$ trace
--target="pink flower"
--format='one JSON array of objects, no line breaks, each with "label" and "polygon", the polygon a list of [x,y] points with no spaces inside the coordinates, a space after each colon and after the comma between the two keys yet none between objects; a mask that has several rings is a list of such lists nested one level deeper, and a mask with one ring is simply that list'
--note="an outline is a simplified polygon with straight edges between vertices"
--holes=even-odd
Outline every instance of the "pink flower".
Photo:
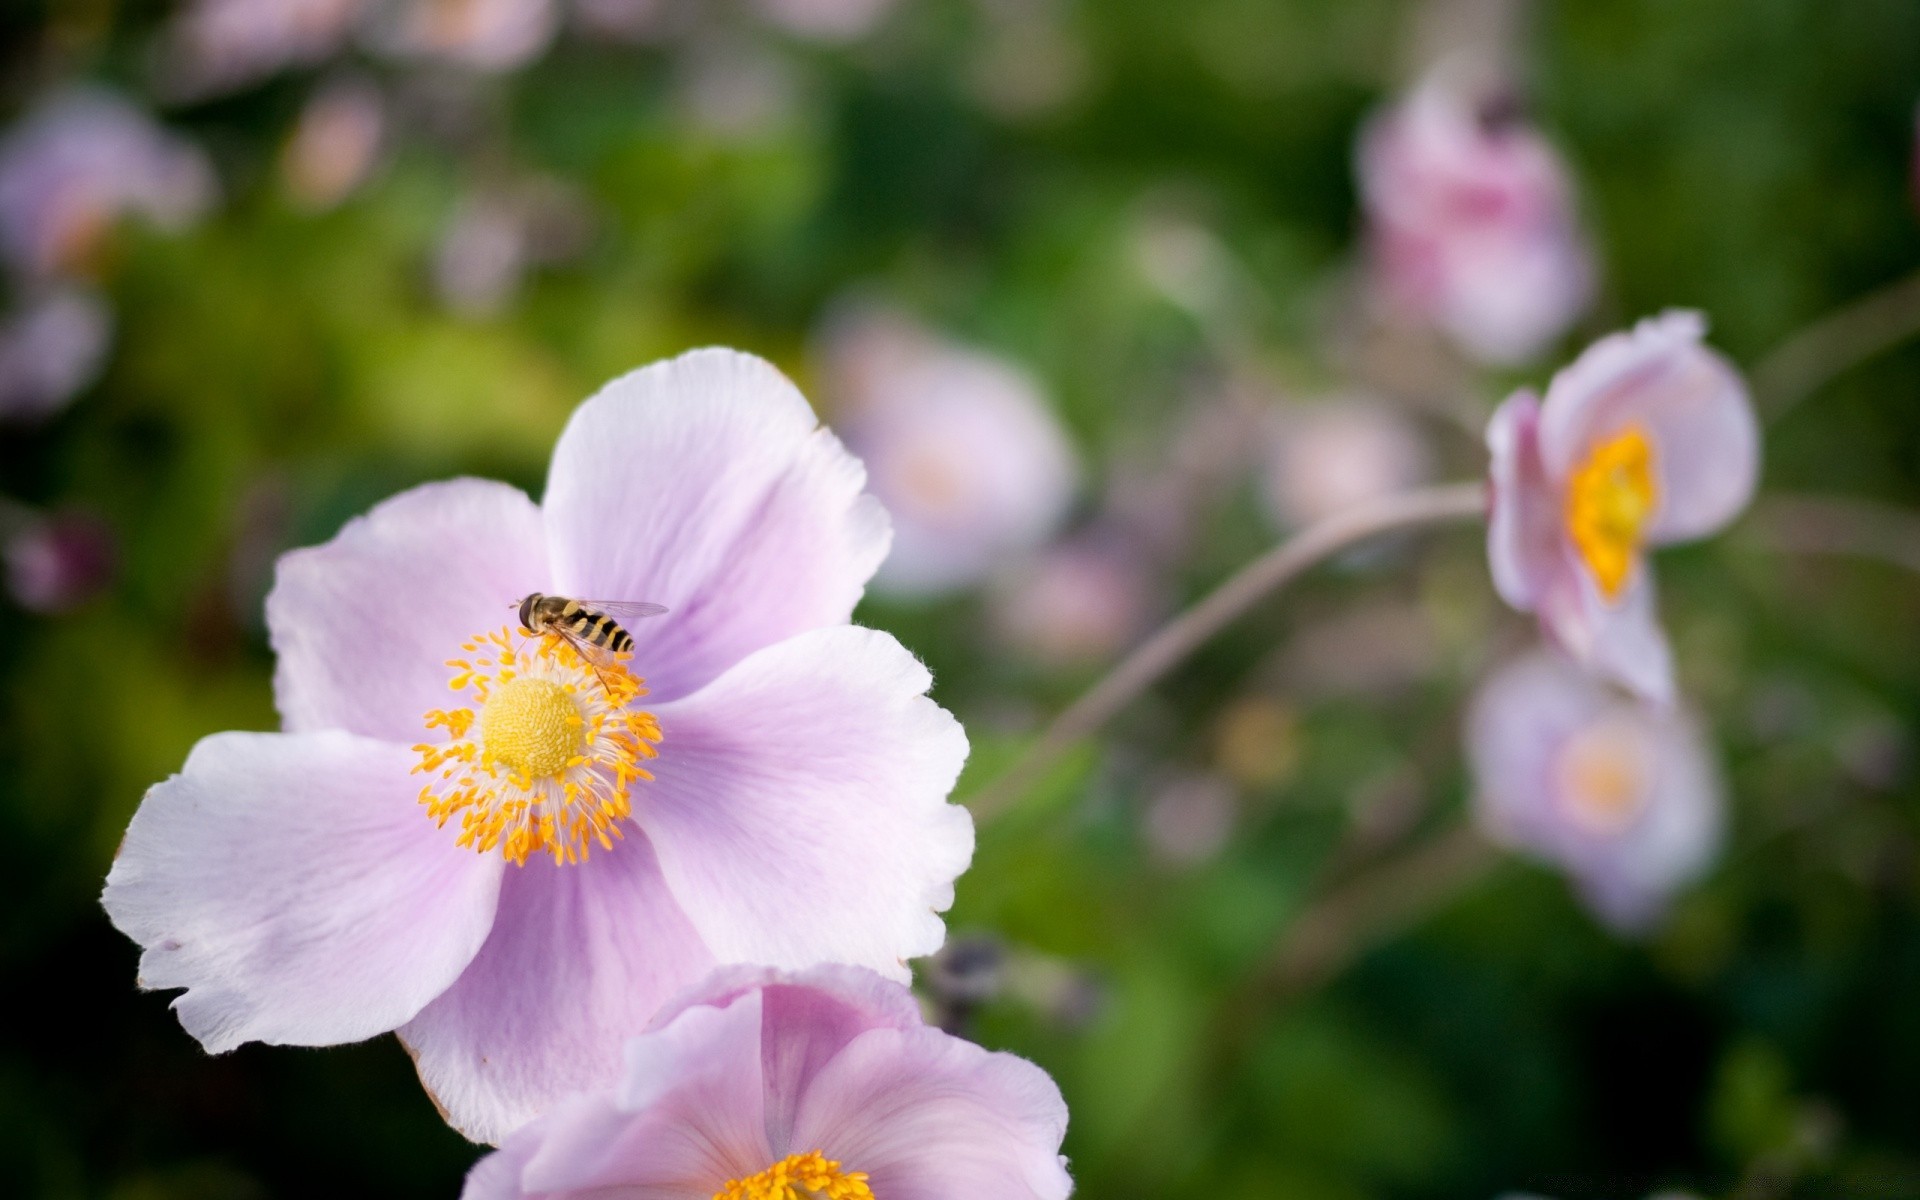
[{"label": "pink flower", "polygon": [[483,72],[513,71],[545,53],[558,31],[559,13],[554,0],[404,0],[397,12],[375,25],[373,41],[381,51],[404,57],[436,58]]},{"label": "pink flower", "polygon": [[283,179],[296,202],[308,210],[321,211],[335,207],[368,179],[378,161],[386,134],[386,116],[381,94],[374,84],[358,77],[343,77],[322,87],[309,99],[283,152],[281,166]]},{"label": "pink flower", "polygon": [[1593,266],[1573,209],[1572,191],[1563,162],[1540,135],[1492,97],[1480,98],[1436,74],[1390,111],[1374,118],[1363,131],[1358,154],[1359,183],[1368,221],[1373,265],[1386,302],[1405,317],[1439,327],[1475,357],[1495,363],[1521,362],[1539,352],[1585,311],[1593,291]]},{"label": "pink flower", "polygon": [[94,598],[110,585],[118,567],[119,545],[112,527],[100,519],[80,511],[66,511],[35,519],[9,537],[0,556],[4,561],[7,590],[21,607],[36,613],[55,614],[69,611]]},{"label": "pink flower", "polygon": [[1034,379],[996,356],[948,343],[898,317],[870,313],[851,319],[830,334],[826,357],[830,384],[848,443],[868,464],[874,489],[895,519],[894,548],[875,585],[899,594],[936,594],[977,584],[997,567],[1045,541],[1064,518],[1076,487],[1077,469],[1071,448]]},{"label": "pink flower", "polygon": [[1518,391],[1496,411],[1488,429],[1492,494],[1488,545],[1494,583],[1505,600],[1519,611],[1536,612],[1550,637],[1581,662],[1654,700],[1673,695],[1671,655],[1657,619],[1645,548],[1703,537],[1728,523],[1747,505],[1756,484],[1760,432],[1745,386],[1731,364],[1701,344],[1705,320],[1693,312],[1671,312],[1595,343],[1551,381],[1544,404],[1529,390]]},{"label": "pink flower", "polygon": [[113,318],[106,305],[91,291],[61,286],[36,299],[29,307],[0,321],[0,421],[38,421],[58,413],[100,376],[112,340]]},{"label": "pink flower", "polygon": [[1042,1070],[1021,1058],[988,1051],[925,1025],[909,991],[865,971],[832,965],[792,975],[746,967],[724,970],[627,1044],[625,1072],[612,1087],[569,1099],[475,1166],[463,1194],[466,1200],[518,1200],[629,1196],[658,1200],[793,1200],[797,1195],[846,1200],[1064,1200],[1072,1186],[1059,1151],[1068,1117],[1058,1089]]},{"label": "pink flower", "polygon": [[1541,651],[1504,667],[1483,685],[1469,717],[1468,747],[1476,783],[1475,812],[1482,827],[1496,840],[1556,865],[1570,874],[1590,907],[1608,924],[1625,932],[1643,929],[1658,919],[1673,893],[1702,874],[1717,854],[1722,834],[1723,806],[1717,771],[1691,720],[1670,709],[1651,706],[1611,690],[1555,653]]},{"label": "pink flower", "polygon": [[767,21],[797,36],[822,41],[852,41],[869,33],[894,7],[896,0],[756,0],[756,6]]},{"label": "pink flower", "polygon": [[195,0],[171,21],[162,64],[169,90],[184,96],[200,97],[251,84],[287,67],[315,64],[335,53],[367,7],[366,0]]},{"label": "pink flower", "polygon": [[1380,402],[1363,399],[1338,399],[1288,412],[1276,422],[1263,483],[1269,508],[1282,526],[1299,528],[1356,505],[1425,483],[1432,473],[1432,453],[1416,427],[1408,420]]},{"label": "pink flower", "polygon": [[[542,504],[505,485],[468,478],[420,487],[383,503],[326,544],[284,556],[267,607],[284,733],[220,733],[199,743],[180,774],[153,788],[134,817],[103,897],[114,923],[143,946],[142,986],[189,989],[173,1002],[185,1027],[214,1053],[251,1041],[325,1046],[397,1030],[450,1123],[473,1139],[495,1141],[569,1091],[612,1085],[619,1040],[643,1028],[663,1002],[725,961],[795,967],[836,960],[906,978],[905,959],[938,949],[954,880],[972,853],[969,815],[945,802],[967,749],[960,726],[925,696],[928,672],[890,636],[846,624],[889,539],[885,511],[862,490],[863,471],[773,367],[746,354],[706,349],[620,377],[584,404],[559,438]],[[630,656],[588,661],[561,639],[520,634],[513,606],[531,592],[667,605],[667,615],[631,622]]]},{"label": "pink flower", "polygon": [[197,218],[213,201],[216,185],[208,162],[196,147],[164,131],[143,113],[110,92],[74,87],[43,100],[0,141],[0,247],[17,268],[33,276],[81,273],[91,266],[105,236],[122,216],[138,215],[167,230],[180,230]]},{"label": "pink flower", "polygon": [[1007,575],[992,593],[992,616],[997,633],[1015,652],[1051,667],[1073,667],[1107,660],[1142,634],[1159,606],[1159,585],[1153,565],[1128,536],[1115,532],[1093,531],[1047,547]]}]

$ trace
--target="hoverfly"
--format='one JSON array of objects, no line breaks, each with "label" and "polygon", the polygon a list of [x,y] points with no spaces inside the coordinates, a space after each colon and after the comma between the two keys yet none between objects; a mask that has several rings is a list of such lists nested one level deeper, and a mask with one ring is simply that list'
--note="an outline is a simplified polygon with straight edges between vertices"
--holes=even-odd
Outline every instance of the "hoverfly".
[{"label": "hoverfly", "polygon": [[[632,650],[634,640],[617,619],[636,620],[661,615],[669,610],[657,603],[580,600],[537,593],[529,594],[517,603],[519,620],[524,632],[534,636],[550,634],[566,641],[599,676],[601,662]],[[604,687],[607,680],[600,676]]]}]

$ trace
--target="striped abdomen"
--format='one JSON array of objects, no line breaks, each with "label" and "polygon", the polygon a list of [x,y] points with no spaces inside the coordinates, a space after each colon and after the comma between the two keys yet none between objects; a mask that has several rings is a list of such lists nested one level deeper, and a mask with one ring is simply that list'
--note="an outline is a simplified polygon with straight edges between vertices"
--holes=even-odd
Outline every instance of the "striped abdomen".
[{"label": "striped abdomen", "polygon": [[523,607],[522,623],[531,633],[549,629],[566,635],[595,648],[618,653],[628,653],[633,647],[632,639],[622,626],[609,615],[584,607],[576,600],[551,596],[530,597]]}]

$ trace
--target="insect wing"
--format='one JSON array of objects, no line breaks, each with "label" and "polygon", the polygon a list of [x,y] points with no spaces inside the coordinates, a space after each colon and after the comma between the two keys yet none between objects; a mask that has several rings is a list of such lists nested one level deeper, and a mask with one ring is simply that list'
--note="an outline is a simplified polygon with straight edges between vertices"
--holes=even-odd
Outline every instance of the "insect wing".
[{"label": "insect wing", "polygon": [[591,612],[602,613],[621,621],[636,620],[663,615],[669,611],[665,606],[650,602],[576,600],[577,605]]},{"label": "insect wing", "polygon": [[[565,642],[581,659],[585,664],[597,674],[604,668],[624,669],[624,664],[619,655],[609,648],[597,646],[569,631],[556,622],[548,626],[544,632]],[[602,674],[601,680],[604,687],[607,682]]]}]

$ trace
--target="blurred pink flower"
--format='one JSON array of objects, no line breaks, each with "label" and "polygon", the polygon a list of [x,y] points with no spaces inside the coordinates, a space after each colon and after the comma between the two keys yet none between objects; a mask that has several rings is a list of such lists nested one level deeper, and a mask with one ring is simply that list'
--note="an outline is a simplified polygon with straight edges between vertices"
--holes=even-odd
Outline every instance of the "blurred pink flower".
[{"label": "blurred pink flower", "polygon": [[894,517],[895,543],[875,582],[877,588],[901,594],[934,594],[972,586],[998,567],[1044,541],[1063,520],[1076,488],[1077,468],[1071,447],[1034,378],[992,354],[955,345],[894,316],[868,313],[851,319],[829,332],[825,354],[829,385],[848,444],[868,463],[873,489]]},{"label": "blurred pink flower", "polygon": [[1468,745],[1476,786],[1474,812],[1488,836],[1566,870],[1591,908],[1612,927],[1631,933],[1657,921],[1674,892],[1703,874],[1718,853],[1723,825],[1722,797],[1716,768],[1692,720],[1670,708],[1654,707],[1614,691],[1556,653],[1538,652],[1499,669],[1482,687],[1469,716]]},{"label": "blurred pink flower", "polygon": [[0,324],[0,421],[37,421],[60,411],[99,377],[112,339],[113,319],[105,304],[90,291],[68,287],[54,289]]},{"label": "blurred pink flower", "polygon": [[114,223],[125,215],[138,215],[171,232],[193,223],[214,200],[216,187],[210,165],[198,148],[156,125],[148,116],[111,92],[75,86],[42,99],[0,142],[0,246],[17,269],[36,277],[81,273],[90,268]]},{"label": "blurred pink flower", "polygon": [[1133,642],[1144,630],[1159,606],[1154,568],[1137,548],[1120,536],[1090,533],[1047,547],[1011,571],[996,585],[993,595],[993,619],[1000,637],[1024,657],[1031,657],[1049,667],[1068,667],[1105,661]]},{"label": "blurred pink flower", "polygon": [[281,166],[288,190],[298,204],[310,210],[326,210],[339,204],[369,177],[379,157],[386,130],[385,106],[378,88],[366,79],[348,77],[329,82],[309,99],[283,152]]},{"label": "blurred pink flower", "polygon": [[582,199],[567,186],[551,179],[534,179],[504,189],[474,193],[461,201],[437,244],[432,265],[433,285],[442,302],[457,312],[476,317],[488,316],[507,308],[516,297],[529,267],[560,261],[576,256],[592,237],[593,217]]},{"label": "blurred pink flower", "polygon": [[1436,325],[1475,357],[1494,363],[1522,362],[1542,350],[1585,311],[1592,297],[1594,268],[1574,211],[1572,191],[1562,160],[1535,130],[1493,97],[1479,97],[1435,73],[1395,107],[1369,121],[1361,137],[1357,165],[1376,283],[1388,305],[1405,318]]},{"label": "blurred pink flower", "polygon": [[[184,1027],[216,1054],[248,1041],[327,1046],[397,1030],[450,1124],[476,1140],[496,1141],[568,1092],[614,1084],[618,1043],[719,962],[856,963],[905,980],[907,959],[939,948],[953,883],[972,853],[970,816],[945,802],[968,747],[958,723],[926,697],[928,672],[889,635],[846,623],[887,543],[887,515],[862,489],[863,473],[784,376],[750,355],[706,349],[620,377],[583,404],[559,440],[541,505],[507,485],[468,478],[424,486],[386,501],[324,545],[284,556],[267,607],[284,733],[219,733],[200,742],[179,774],[148,791],[108,878],[104,903],[116,926],[142,945],[142,986],[190,989],[173,1001]],[[534,592],[667,605],[667,615],[633,623],[631,663],[587,662],[557,638],[530,639],[509,626],[515,600]]]},{"label": "blurred pink flower", "polygon": [[1522,612],[1536,612],[1547,635],[1582,663],[1653,700],[1669,700],[1673,693],[1671,654],[1657,618],[1645,548],[1703,537],[1726,525],[1745,507],[1754,491],[1759,463],[1759,428],[1745,385],[1730,363],[1701,344],[1705,321],[1695,312],[1671,312],[1600,340],[1553,378],[1543,404],[1529,389],[1517,392],[1498,409],[1489,425],[1491,508],[1488,542],[1493,579],[1503,599]]},{"label": "blurred pink flower", "polygon": [[1352,506],[1417,486],[1432,478],[1432,454],[1414,423],[1382,403],[1364,399],[1338,399],[1289,410],[1276,419],[1263,484],[1271,512],[1282,526],[1301,528]]},{"label": "blurred pink flower", "polygon": [[674,0],[574,0],[573,15],[580,28],[589,35],[641,43],[656,41],[675,33],[684,23],[684,10],[675,8]]},{"label": "blurred pink flower", "polygon": [[1214,859],[1224,849],[1239,818],[1239,798],[1231,782],[1218,774],[1191,771],[1177,774],[1161,782],[1150,794],[1141,823],[1147,846],[1162,864],[1176,868],[1192,868]]},{"label": "blurred pink flower", "polygon": [[319,63],[339,49],[367,6],[367,0],[193,0],[170,22],[162,52],[163,87],[172,94],[196,98],[246,86],[285,68]]},{"label": "blurred pink flower", "polygon": [[852,41],[869,33],[895,6],[897,0],[754,0],[755,5],[767,21],[796,36],[823,41]]},{"label": "blurred pink flower", "polygon": [[52,614],[68,611],[95,597],[107,587],[116,572],[119,557],[118,542],[111,527],[99,518],[83,513],[69,511],[34,520],[8,538],[3,551],[8,591],[21,607],[37,613]]},{"label": "blurred pink flower", "polygon": [[746,967],[726,968],[627,1044],[625,1070],[613,1086],[563,1102],[473,1168],[464,1200],[518,1200],[629,1196],[660,1200],[796,1200],[800,1196],[852,1200],[1065,1200],[1073,1187],[1059,1152],[1068,1116],[1057,1086],[1038,1066],[1009,1054],[991,1052],[925,1025],[908,989],[862,970],[823,965],[794,975]]},{"label": "blurred pink flower", "polygon": [[558,30],[559,14],[555,0],[403,0],[399,8],[373,25],[372,42],[380,51],[397,56],[438,59],[483,72],[511,71],[527,64],[548,50]]}]

